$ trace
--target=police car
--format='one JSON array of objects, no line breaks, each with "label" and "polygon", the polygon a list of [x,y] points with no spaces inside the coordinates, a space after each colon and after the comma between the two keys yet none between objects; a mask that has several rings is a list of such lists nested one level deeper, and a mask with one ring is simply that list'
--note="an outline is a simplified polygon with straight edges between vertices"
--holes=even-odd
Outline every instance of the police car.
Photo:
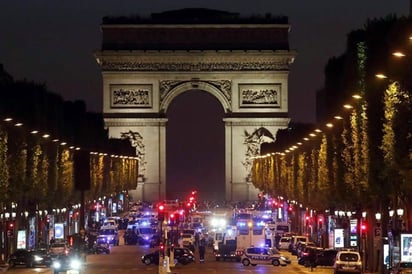
[{"label": "police car", "polygon": [[281,255],[277,254],[275,254],[271,248],[267,247],[248,247],[250,248],[246,248],[241,258],[241,261],[244,266],[246,266],[250,265],[255,266],[258,264],[270,264],[274,266],[286,266],[287,264],[281,257]]}]

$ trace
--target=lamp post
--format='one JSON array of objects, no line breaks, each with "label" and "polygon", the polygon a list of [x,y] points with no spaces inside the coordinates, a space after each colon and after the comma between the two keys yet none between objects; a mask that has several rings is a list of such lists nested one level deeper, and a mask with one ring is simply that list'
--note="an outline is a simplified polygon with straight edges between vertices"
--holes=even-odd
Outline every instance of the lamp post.
[{"label": "lamp post", "polygon": [[366,249],[367,241],[366,237],[367,235],[366,230],[367,226],[366,221],[367,212],[363,210],[362,214],[361,225],[360,223],[361,231],[361,238],[362,256],[362,264],[363,272],[365,271],[366,267]]},{"label": "lamp post", "polygon": [[403,229],[403,221],[402,217],[403,219],[404,210],[401,208],[399,208],[395,211],[397,212],[397,216],[399,217],[397,221],[399,222],[398,225],[399,223],[398,227],[401,233]]},{"label": "lamp post", "polygon": [[388,211],[389,217],[388,231],[389,249],[389,262],[388,260],[389,267],[393,267],[395,264],[401,260],[401,235],[403,228],[403,222],[402,218],[405,211],[401,208],[396,209],[398,210],[391,209]]},{"label": "lamp post", "polygon": [[389,251],[389,257],[388,264],[388,268],[391,268],[393,265],[393,254],[394,242],[394,238],[393,231],[394,227],[393,219],[395,211],[392,209],[387,213],[389,213],[389,217],[388,232]]},{"label": "lamp post", "polygon": [[374,257],[375,263],[375,270],[376,272],[380,272],[381,266],[381,253],[382,237],[381,220],[382,216],[380,212],[376,212],[375,215],[376,224],[374,230],[374,248],[376,251],[376,257]]}]

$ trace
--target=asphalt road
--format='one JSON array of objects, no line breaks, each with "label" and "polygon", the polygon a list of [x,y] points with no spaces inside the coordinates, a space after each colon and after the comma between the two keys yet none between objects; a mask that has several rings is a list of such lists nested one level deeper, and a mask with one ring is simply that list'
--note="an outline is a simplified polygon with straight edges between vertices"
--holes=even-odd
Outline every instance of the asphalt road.
[{"label": "asphalt road", "polygon": [[[141,262],[141,255],[151,252],[156,249],[145,246],[125,246],[121,240],[120,246],[115,246],[111,248],[111,254],[92,255],[88,255],[84,274],[116,274],[133,273],[150,274],[165,273],[156,265],[151,265],[147,266]],[[312,273],[309,269],[297,264],[296,260],[296,256],[292,256],[287,252],[284,253],[292,258],[292,264],[285,267],[277,267],[269,265],[261,265],[244,267],[241,263],[232,261],[221,261],[217,262],[213,256],[211,248],[209,248],[206,254],[205,263],[201,264],[198,262],[187,265],[179,265],[170,268],[171,273],[188,273],[205,274],[222,273],[226,274],[249,273],[286,273],[295,274]],[[6,273],[37,273],[52,274],[53,272],[51,268],[40,267],[36,268],[28,269],[24,267],[9,269]],[[315,273],[328,274],[333,273],[332,268],[321,268],[319,267],[313,270]],[[198,258],[197,252],[195,252],[196,257]]]}]

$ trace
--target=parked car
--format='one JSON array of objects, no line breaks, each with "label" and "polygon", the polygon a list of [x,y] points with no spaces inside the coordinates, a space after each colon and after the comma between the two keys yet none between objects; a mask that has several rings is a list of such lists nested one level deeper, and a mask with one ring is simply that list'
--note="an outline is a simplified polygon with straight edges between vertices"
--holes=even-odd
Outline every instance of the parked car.
[{"label": "parked car", "polygon": [[307,243],[302,242],[298,242],[297,244],[296,251],[296,255],[298,259],[302,256],[302,253],[306,247],[316,247],[316,244],[312,242],[305,242]]},{"label": "parked car", "polygon": [[398,262],[392,270],[391,274],[403,274],[412,273],[412,262]]},{"label": "parked car", "polygon": [[14,267],[18,265],[22,265],[26,267],[31,268],[37,266],[44,266],[48,267],[51,265],[52,261],[50,256],[48,255],[47,250],[32,250],[22,249],[18,249],[10,255],[8,261],[8,263],[10,267]]},{"label": "parked car", "polygon": [[288,263],[284,262],[279,254],[274,254],[273,250],[271,248],[267,247],[248,247],[250,248],[246,248],[242,256],[241,257],[241,261],[244,266],[246,266],[250,265],[255,266],[258,264],[270,264],[274,266],[286,266],[287,264]]},{"label": "parked car", "polygon": [[321,250],[317,255],[316,261],[316,265],[323,266],[333,266],[335,261],[336,257],[338,251],[334,249],[323,249],[325,250]]},{"label": "parked car", "polygon": [[356,273],[361,274],[362,272],[362,261],[359,252],[355,251],[347,250],[342,250],[337,253],[334,265],[334,274],[345,273]]},{"label": "parked car", "polygon": [[[314,264],[316,265],[316,259],[318,255],[322,250],[322,248],[315,247],[311,246],[306,246],[300,253],[300,257],[298,257],[298,264],[305,266],[305,267],[309,267],[311,262],[311,258],[315,259],[314,260]],[[336,257],[336,252],[335,255]]]},{"label": "parked car", "polygon": [[[195,261],[195,256],[193,252],[188,248],[182,247],[184,248],[176,247],[174,249],[174,256],[175,264],[178,263],[185,265]],[[154,264],[159,264],[159,254],[160,250],[156,250],[156,251],[146,254],[141,257],[142,262],[147,265]],[[170,249],[168,252],[170,257]]]}]

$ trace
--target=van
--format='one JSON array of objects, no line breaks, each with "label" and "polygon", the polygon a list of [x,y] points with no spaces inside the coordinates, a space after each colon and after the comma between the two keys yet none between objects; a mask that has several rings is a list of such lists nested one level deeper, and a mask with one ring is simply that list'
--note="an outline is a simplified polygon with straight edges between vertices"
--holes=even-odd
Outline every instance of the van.
[{"label": "van", "polygon": [[355,251],[347,250],[342,250],[337,253],[334,264],[334,272],[335,274],[344,273],[352,273],[361,274],[362,272],[362,259],[359,252]]},{"label": "van", "polygon": [[281,237],[279,241],[279,250],[288,250],[289,248],[289,246],[291,242],[291,237]]},{"label": "van", "polygon": [[109,244],[111,244],[117,246],[119,245],[119,239],[118,230],[113,228],[101,228],[99,231],[99,235],[101,235],[105,236]]},{"label": "van", "polygon": [[153,236],[156,232],[156,230],[149,226],[141,226],[143,227],[137,226],[135,230],[135,231],[137,235],[139,245],[145,245],[150,244],[150,242]]},{"label": "van", "polygon": [[297,255],[297,247],[298,243],[304,243],[309,242],[309,238],[307,236],[301,235],[299,236],[292,236],[289,246],[288,251],[292,253],[292,255]]},{"label": "van", "polygon": [[106,219],[101,227],[103,229],[116,229],[118,228],[118,224],[117,223],[114,219],[108,219],[110,218]]}]

